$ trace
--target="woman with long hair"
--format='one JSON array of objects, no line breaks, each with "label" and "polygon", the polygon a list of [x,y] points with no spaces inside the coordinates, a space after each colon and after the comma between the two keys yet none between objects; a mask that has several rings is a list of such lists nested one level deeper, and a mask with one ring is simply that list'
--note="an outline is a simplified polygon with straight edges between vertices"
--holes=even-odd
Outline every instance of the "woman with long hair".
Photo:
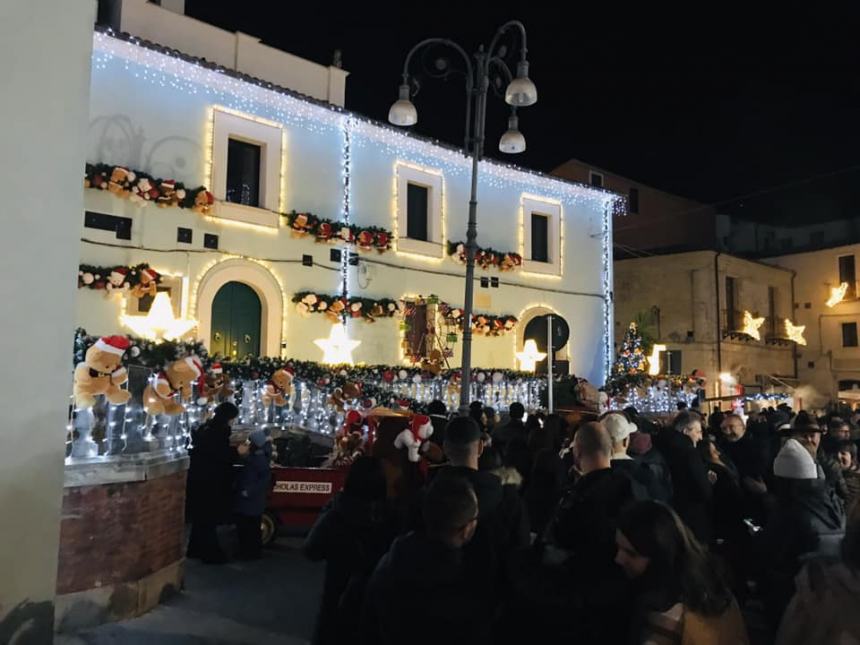
[{"label": "woman with long hair", "polygon": [[630,643],[667,644],[707,643],[711,645],[743,645],[750,642],[737,604],[714,560],[671,508],[659,502],[643,501],[632,504],[619,517],[616,538],[618,550],[615,561],[632,581],[635,599]]}]

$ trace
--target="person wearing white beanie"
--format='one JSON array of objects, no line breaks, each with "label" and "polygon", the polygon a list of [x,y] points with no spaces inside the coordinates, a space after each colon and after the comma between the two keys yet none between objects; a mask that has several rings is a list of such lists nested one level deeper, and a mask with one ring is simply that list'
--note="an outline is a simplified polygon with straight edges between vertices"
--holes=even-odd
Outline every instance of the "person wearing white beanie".
[{"label": "person wearing white beanie", "polygon": [[777,497],[775,507],[764,529],[756,538],[755,559],[762,573],[761,588],[767,617],[774,631],[778,626],[779,620],[794,592],[794,580],[803,562],[811,557],[833,557],[838,555],[839,545],[844,534],[845,516],[842,504],[833,489],[821,475],[810,450],[794,438],[789,438],[774,459],[773,470],[775,481],[773,491]]},{"label": "person wearing white beanie", "polygon": [[810,452],[796,439],[791,438],[787,440],[775,458],[773,467],[775,476],[787,479],[803,480],[818,479],[818,468]]}]

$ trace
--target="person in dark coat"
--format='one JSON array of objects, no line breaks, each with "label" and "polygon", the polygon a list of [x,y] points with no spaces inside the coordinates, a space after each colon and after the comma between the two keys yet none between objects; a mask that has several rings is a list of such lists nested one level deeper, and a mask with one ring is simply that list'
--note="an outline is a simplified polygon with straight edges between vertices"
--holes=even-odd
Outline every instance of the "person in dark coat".
[{"label": "person in dark coat", "polygon": [[228,522],[230,517],[233,476],[233,465],[237,454],[230,444],[231,428],[239,412],[237,407],[228,401],[217,405],[212,418],[191,432],[190,463],[187,479],[187,512],[192,525],[187,554],[189,558],[197,558],[208,564],[219,564],[228,561],[218,542],[216,528],[218,524]]},{"label": "person in dark coat", "polygon": [[437,645],[441,643],[480,645],[487,643],[495,603],[492,584],[467,555],[464,548],[472,539],[480,522],[479,501],[469,482],[463,477],[436,477],[424,496],[422,506],[424,530],[411,532],[397,539],[380,562],[368,584],[361,620],[359,642],[368,645]]},{"label": "person in dark coat", "polygon": [[764,529],[756,536],[755,547],[756,560],[762,576],[762,591],[767,616],[772,628],[776,628],[784,610],[794,592],[794,581],[804,562],[812,556],[837,557],[840,543],[844,534],[845,516],[842,504],[835,491],[820,474],[818,467],[807,448],[794,439],[788,439],[774,461],[776,506]]},{"label": "person in dark coat", "polygon": [[314,645],[348,643],[359,622],[364,593],[371,574],[397,534],[396,516],[386,504],[386,479],[381,463],[376,457],[359,457],[351,466],[342,492],[337,494],[323,510],[306,538],[303,548],[304,556],[313,561],[326,561],[326,567],[322,598],[313,638]]},{"label": "person in dark coat", "polygon": [[247,560],[259,559],[262,555],[261,519],[266,506],[267,497],[272,485],[271,472],[272,446],[264,431],[258,430],[250,434],[247,445],[240,452],[240,462],[242,466],[236,478],[236,490],[234,504],[235,521],[239,545],[239,558]]},{"label": "person in dark coat", "polygon": [[594,573],[597,578],[608,569],[614,568],[615,542],[615,521],[623,506],[634,500],[630,478],[613,470],[611,466],[611,440],[605,428],[597,422],[589,422],[580,427],[575,435],[572,449],[577,471],[579,475],[575,484],[564,497],[557,512],[552,529],[551,539],[556,545],[568,550],[581,565],[580,571]]},{"label": "person in dark coat", "polygon": [[661,431],[653,437],[654,445],[664,456],[669,466],[673,487],[673,506],[681,518],[693,532],[697,539],[705,545],[710,545],[712,538],[712,484],[705,464],[695,447],[703,436],[701,421],[699,416],[688,412],[682,412],[676,416],[671,429]]},{"label": "person in dark coat", "polygon": [[650,498],[671,505],[673,494],[673,489],[670,470],[668,464],[660,451],[653,447],[652,434],[643,430],[638,430],[630,436],[630,443],[628,451],[633,460],[649,471],[651,475],[651,487],[649,491]]},{"label": "person in dark coat", "polygon": [[764,518],[765,501],[768,490],[765,482],[768,468],[768,445],[749,432],[742,418],[735,414],[724,415],[720,429],[721,434],[718,444],[719,450],[736,468],[743,493],[743,504],[747,515],[760,521]]},{"label": "person in dark coat", "polygon": [[493,437],[494,446],[504,455],[508,444],[515,438],[519,438],[527,442],[528,436],[523,419],[525,412],[524,406],[520,402],[515,402],[510,405],[508,422],[495,430]]},{"label": "person in dark coat", "polygon": [[524,494],[524,499],[528,513],[531,530],[538,538],[543,536],[548,525],[555,513],[567,480],[565,467],[557,450],[546,449],[537,453],[534,460],[534,465],[529,480],[529,485]]},{"label": "person in dark coat", "polygon": [[495,555],[503,559],[512,551],[527,546],[529,542],[528,517],[519,496],[507,494],[499,478],[491,472],[479,469],[479,461],[484,449],[478,424],[469,417],[456,417],[450,421],[446,429],[445,452],[449,464],[436,470],[434,481],[440,478],[459,477],[468,480],[477,495],[482,519],[478,537],[468,550],[474,550],[487,539]]},{"label": "person in dark coat", "polygon": [[548,534],[551,543],[567,552],[569,556],[564,566],[575,583],[575,589],[565,593],[572,593],[582,614],[578,617],[583,636],[583,642],[618,642],[626,629],[623,620],[618,620],[618,603],[624,597],[627,587],[622,570],[615,564],[617,520],[623,508],[634,501],[633,488],[629,477],[611,468],[611,440],[605,428],[599,422],[589,422],[580,427],[575,434],[572,451],[579,476],[575,484],[562,499]]}]

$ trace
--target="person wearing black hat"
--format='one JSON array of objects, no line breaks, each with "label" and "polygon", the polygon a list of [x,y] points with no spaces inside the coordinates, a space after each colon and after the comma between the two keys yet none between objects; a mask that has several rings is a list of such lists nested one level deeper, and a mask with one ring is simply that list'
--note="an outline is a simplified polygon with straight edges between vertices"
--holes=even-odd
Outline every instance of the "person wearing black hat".
[{"label": "person wearing black hat", "polygon": [[230,516],[232,485],[232,466],[236,458],[236,453],[230,444],[230,435],[233,424],[239,413],[238,408],[233,403],[225,402],[217,405],[213,417],[191,432],[190,463],[187,479],[187,515],[192,525],[187,553],[188,557],[200,559],[206,564],[222,564],[228,559],[218,543],[216,528],[218,524],[227,522]]},{"label": "person wearing black hat", "polygon": [[829,486],[844,500],[847,496],[847,490],[842,472],[837,462],[822,458],[820,451],[823,431],[814,418],[803,410],[798,413],[790,430],[790,436],[795,439],[806,448],[815,461],[820,476],[824,478]]},{"label": "person wearing black hat", "polygon": [[433,432],[428,440],[437,445],[441,448],[444,443],[445,428],[448,422],[448,418],[447,409],[444,403],[440,400],[432,400],[428,406],[427,410],[427,414],[431,420],[433,427]]}]

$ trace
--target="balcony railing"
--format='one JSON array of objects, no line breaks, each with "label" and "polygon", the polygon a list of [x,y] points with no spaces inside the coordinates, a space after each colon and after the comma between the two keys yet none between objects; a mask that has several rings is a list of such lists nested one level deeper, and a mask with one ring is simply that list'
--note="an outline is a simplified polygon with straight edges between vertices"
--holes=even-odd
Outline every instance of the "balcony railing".
[{"label": "balcony railing", "polygon": [[791,342],[787,337],[784,326],[784,319],[778,316],[774,317],[757,315],[755,312],[751,312],[754,319],[761,318],[765,319],[757,326],[750,329],[745,328],[744,321],[745,310],[734,310],[722,309],[721,314],[721,328],[723,338],[738,340],[755,340],[752,332],[757,331],[762,341],[775,345],[787,344]]},{"label": "balcony railing", "polygon": [[[129,366],[129,380],[127,387],[132,396],[126,405],[111,405],[101,395],[93,408],[77,409],[71,404],[66,436],[66,463],[120,461],[129,456],[183,454],[189,446],[191,430],[208,418],[221,400],[209,401],[198,400],[196,383],[188,400],[181,401],[178,394],[173,398],[184,405],[185,411],[176,416],[146,414],[143,405],[143,391],[154,377],[154,371],[138,366]],[[234,431],[262,429],[274,434],[290,430],[307,432],[332,438],[344,423],[345,411],[331,402],[331,388],[321,387],[314,382],[295,380],[286,406],[263,406],[262,396],[267,380],[249,380],[232,381],[234,392],[227,399],[239,406],[240,414]],[[494,382],[493,378],[471,383],[470,400],[482,401],[486,405],[502,410],[517,400],[530,410],[539,407],[546,379],[528,377]],[[399,399],[408,399],[424,404],[437,399],[443,401],[449,409],[456,409],[459,402],[459,385],[452,387],[448,377],[424,377],[418,382],[412,379],[372,382],[374,387]]]}]

